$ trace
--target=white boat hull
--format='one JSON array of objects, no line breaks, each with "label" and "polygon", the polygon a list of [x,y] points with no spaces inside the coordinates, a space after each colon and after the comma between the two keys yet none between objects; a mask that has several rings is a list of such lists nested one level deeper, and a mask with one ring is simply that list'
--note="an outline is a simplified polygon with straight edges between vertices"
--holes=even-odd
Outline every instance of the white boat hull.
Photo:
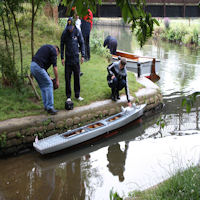
[{"label": "white boat hull", "polygon": [[45,138],[33,143],[34,148],[39,152],[42,154],[46,154],[61,150],[78,144],[87,141],[104,134],[111,131],[119,128],[135,120],[143,115],[144,107],[145,109],[146,104],[141,104],[143,105],[135,106],[132,108],[125,109],[125,110],[117,114],[100,121],[91,124],[60,134],[56,134],[52,136]]},{"label": "white boat hull", "polygon": [[[143,76],[150,76],[151,72],[153,58],[144,57],[140,56],[136,56],[132,54],[125,52],[121,51],[117,51],[117,53],[124,55],[121,57],[125,57],[127,59],[127,63],[126,66],[127,70],[135,73],[138,74],[138,64],[140,67],[140,75]],[[160,60],[157,60],[156,58],[155,65],[155,71],[157,74],[160,70]],[[112,61],[114,62],[118,60],[118,56],[113,55],[112,57]],[[133,59],[126,57],[126,55],[130,55],[135,56],[135,59]]]}]

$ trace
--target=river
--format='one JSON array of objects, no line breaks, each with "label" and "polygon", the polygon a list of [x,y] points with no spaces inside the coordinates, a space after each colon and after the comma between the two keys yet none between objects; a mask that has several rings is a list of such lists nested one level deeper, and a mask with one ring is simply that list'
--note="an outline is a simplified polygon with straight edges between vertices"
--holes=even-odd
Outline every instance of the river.
[{"label": "river", "polygon": [[[103,30],[105,37],[108,33],[114,36],[118,39],[118,49],[135,53],[135,54],[155,57],[161,60],[161,68],[159,72],[160,79],[157,83],[161,90],[164,100],[164,107],[161,113],[136,122],[126,127],[113,136],[94,143],[94,144],[57,153],[49,156],[41,156],[36,152],[29,152],[18,156],[0,160],[0,200],[28,200],[45,200],[49,199],[56,200],[108,200],[110,191],[112,190],[122,196],[127,196],[129,191],[136,190],[143,190],[159,183],[173,175],[179,169],[183,169],[191,165],[195,165],[199,163],[200,147],[199,114],[199,97],[192,108],[190,114],[186,113],[186,109],[181,106],[182,99],[187,97],[194,92],[200,91],[199,76],[200,78],[200,52],[176,45],[157,41],[150,41],[141,49],[133,38],[128,28],[105,26],[103,27],[94,27],[94,29]],[[157,123],[161,119],[166,123],[162,130]]]}]

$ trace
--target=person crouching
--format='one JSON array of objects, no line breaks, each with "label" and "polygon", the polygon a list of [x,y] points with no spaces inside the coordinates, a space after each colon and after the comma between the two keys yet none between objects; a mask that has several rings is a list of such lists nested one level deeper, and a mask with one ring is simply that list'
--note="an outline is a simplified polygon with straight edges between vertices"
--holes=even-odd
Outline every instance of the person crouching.
[{"label": "person crouching", "polygon": [[122,59],[111,64],[107,67],[108,73],[108,77],[107,77],[109,88],[110,86],[112,93],[111,98],[114,102],[115,101],[118,99],[120,99],[119,92],[121,90],[124,88],[125,88],[126,95],[128,103],[128,106],[131,106],[130,98],[129,94],[128,81],[127,75],[126,64],[127,63],[125,58],[120,58]]}]

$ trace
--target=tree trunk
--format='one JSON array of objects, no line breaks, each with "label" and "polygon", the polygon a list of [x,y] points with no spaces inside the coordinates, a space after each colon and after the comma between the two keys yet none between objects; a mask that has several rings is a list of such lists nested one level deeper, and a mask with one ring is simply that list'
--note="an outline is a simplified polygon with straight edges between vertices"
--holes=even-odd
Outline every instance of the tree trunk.
[{"label": "tree trunk", "polygon": [[7,21],[9,32],[10,37],[12,46],[12,51],[13,49],[12,55],[13,59],[12,57],[13,61],[12,64],[13,62],[13,66],[15,66],[15,46],[12,33],[10,23],[10,19],[9,18],[7,5],[5,5],[6,7],[6,11]]},{"label": "tree trunk", "polygon": [[20,49],[20,54],[21,68],[21,77],[23,77],[23,59],[22,46],[21,39],[18,26],[15,14],[11,9],[11,12],[13,16],[14,21],[17,32],[19,45]]},{"label": "tree trunk", "polygon": [[31,48],[32,58],[34,55],[34,16],[35,18],[34,11],[35,7],[34,6],[34,0],[32,0],[32,15],[31,30]]}]

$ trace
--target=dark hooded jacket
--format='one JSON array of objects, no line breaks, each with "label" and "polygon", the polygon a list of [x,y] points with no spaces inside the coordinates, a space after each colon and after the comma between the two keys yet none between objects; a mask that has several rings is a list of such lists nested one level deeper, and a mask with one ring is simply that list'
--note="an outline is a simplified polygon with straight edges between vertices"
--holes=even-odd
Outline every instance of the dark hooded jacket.
[{"label": "dark hooded jacket", "polygon": [[[64,49],[65,51],[65,62],[69,65],[79,64],[79,45],[80,47],[80,48],[82,56],[83,57],[85,56],[85,52],[84,43],[83,37],[80,31],[72,24],[74,19],[70,18],[68,19],[68,23],[65,29],[62,34],[61,39],[61,59],[64,59]],[[70,25],[69,22],[70,21],[72,22]]]}]

